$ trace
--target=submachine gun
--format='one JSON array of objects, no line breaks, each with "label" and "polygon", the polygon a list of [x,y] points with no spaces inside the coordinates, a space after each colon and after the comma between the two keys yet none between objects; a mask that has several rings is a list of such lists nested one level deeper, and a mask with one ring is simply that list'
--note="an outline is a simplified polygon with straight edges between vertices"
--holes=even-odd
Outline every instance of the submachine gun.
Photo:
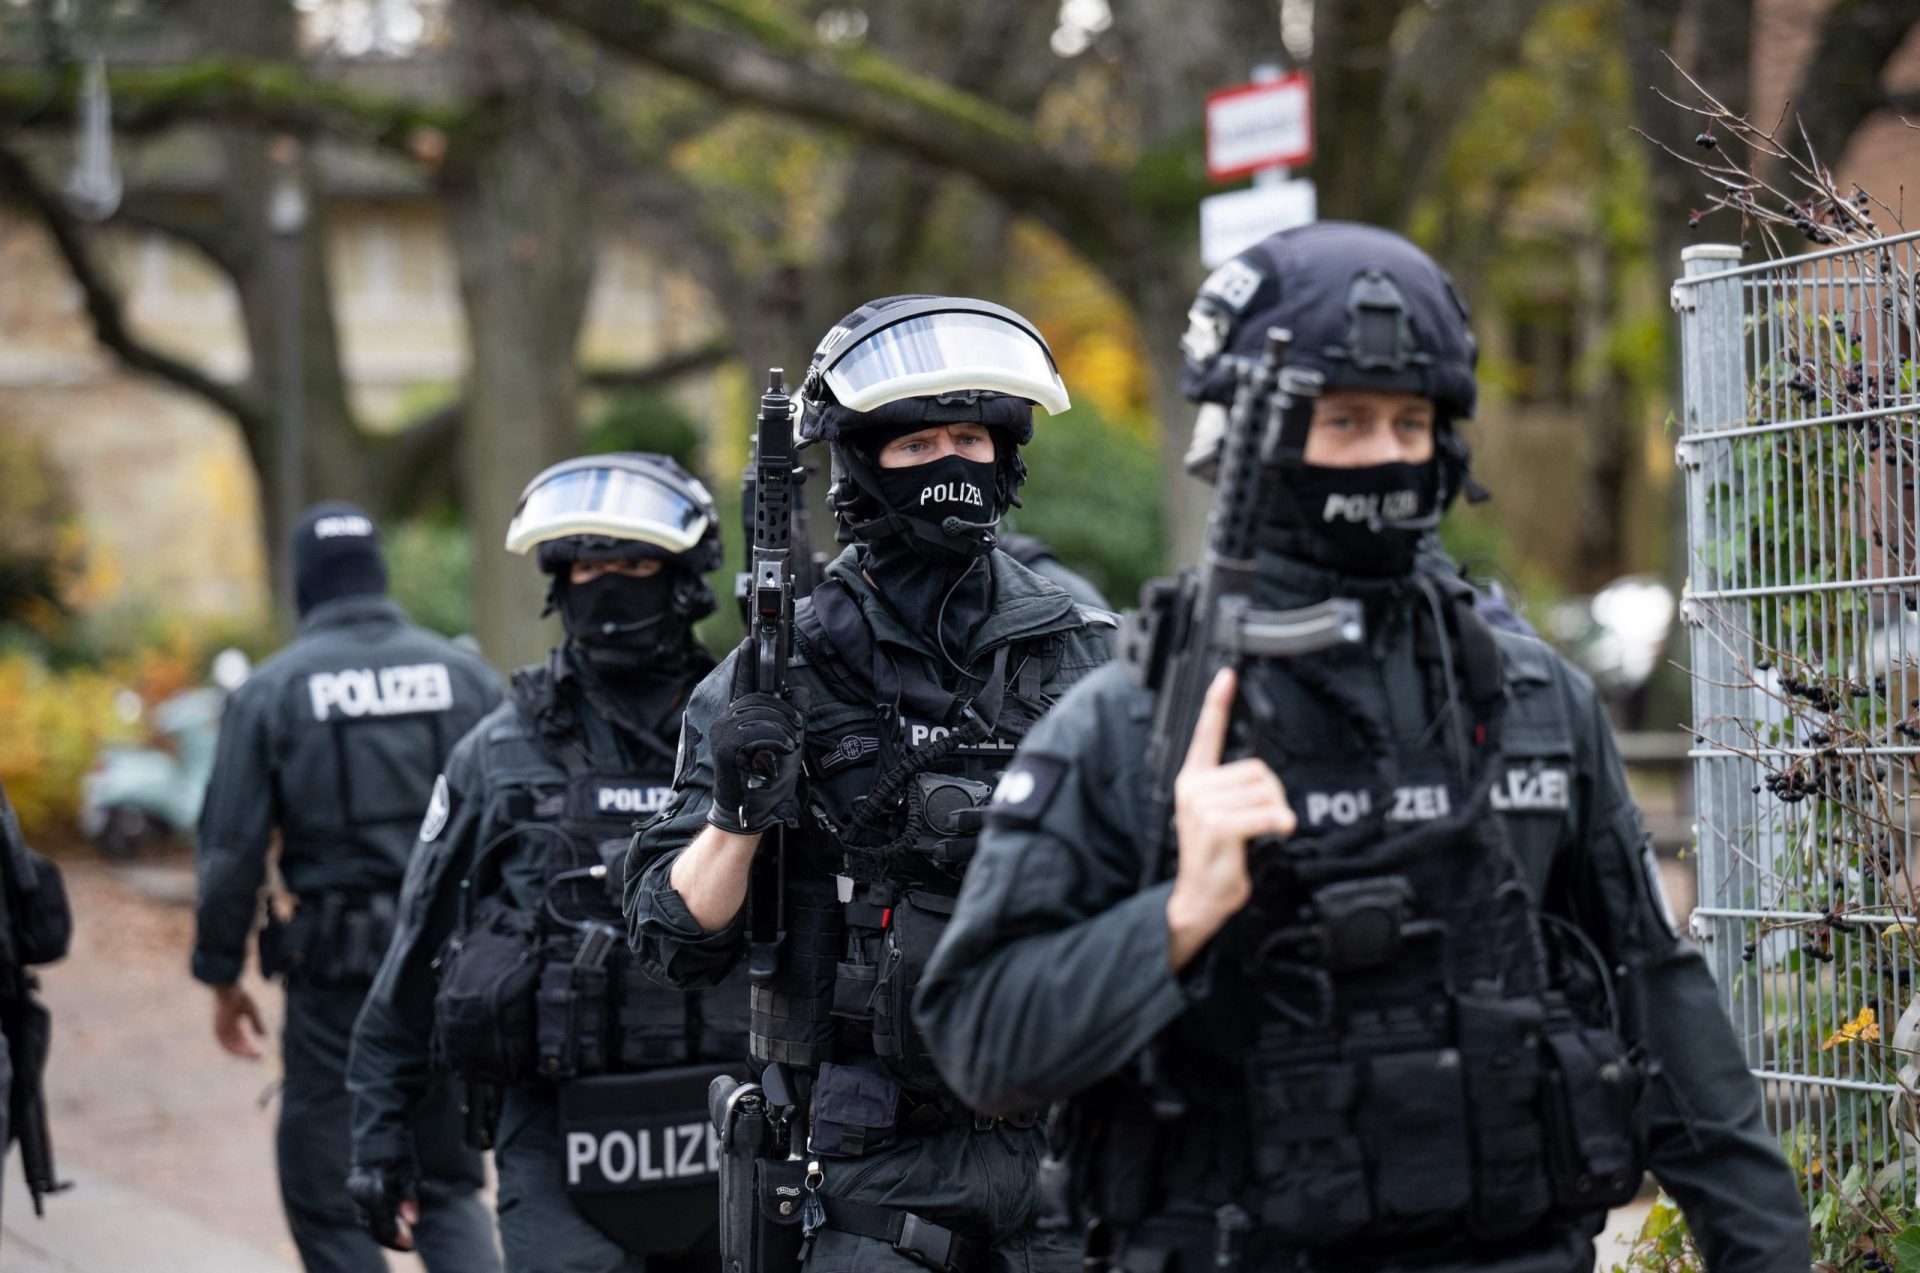
[{"label": "submachine gun", "polygon": [[[1199,565],[1146,585],[1139,608],[1123,624],[1119,654],[1155,697],[1146,758],[1146,841],[1140,862],[1140,889],[1151,888],[1169,875],[1175,863],[1174,792],[1208,688],[1219,671],[1251,660],[1296,658],[1363,640],[1363,611],[1357,602],[1342,597],[1286,612],[1257,609],[1251,599],[1256,576],[1255,549],[1287,420],[1310,412],[1324,382],[1317,373],[1284,365],[1290,333],[1270,328],[1261,356],[1239,362],[1235,395],[1221,446],[1205,546]],[[1114,1164],[1157,1152],[1155,1127],[1181,1118],[1185,1104],[1166,1078],[1159,1040],[1144,1049],[1132,1070],[1056,1106],[1049,1113],[1049,1147],[1040,1167],[1043,1229],[1077,1228],[1085,1219],[1137,1220],[1146,1207],[1144,1171],[1113,1173]],[[1245,715],[1229,744],[1237,749],[1275,725],[1273,706],[1252,678],[1241,678],[1237,700]],[[1088,1268],[1102,1267],[1095,1233],[1090,1233]]]},{"label": "submachine gun", "polygon": [[[719,1136],[721,1153],[720,1220],[722,1273],[747,1273],[799,1266],[802,1207],[821,1207],[809,1184],[804,1157],[806,1095],[802,1077],[775,1063],[766,1068],[759,1083],[717,1077],[709,1089],[709,1112]],[[780,369],[773,369],[757,415],[753,455],[742,489],[751,488],[750,567],[739,588],[748,629],[739,657],[750,662],[744,679],[754,692],[785,696],[795,600],[803,577],[809,589],[819,570],[804,537],[804,512],[797,509],[805,471],[795,464],[791,404]],[[786,940],[786,828],[776,825],[764,836],[751,868],[748,896],[748,974],[756,993],[778,973]],[[749,774],[750,786],[766,780]]]},{"label": "submachine gun", "polygon": [[[1262,357],[1240,363],[1236,393],[1222,445],[1204,552],[1199,566],[1183,569],[1176,579],[1152,581],[1143,592],[1141,609],[1130,615],[1121,637],[1121,654],[1156,697],[1146,760],[1148,845],[1141,864],[1141,888],[1149,887],[1167,876],[1175,846],[1172,828],[1175,781],[1184,762],[1206,693],[1218,671],[1250,659],[1294,658],[1361,641],[1365,632],[1361,604],[1343,597],[1288,611],[1260,610],[1250,604],[1255,577],[1255,539],[1266,510],[1267,474],[1278,458],[1283,425],[1292,412],[1310,412],[1323,384],[1319,373],[1284,366],[1291,334],[1270,328]],[[1238,693],[1258,731],[1273,724],[1273,709],[1257,686],[1243,680]]]}]

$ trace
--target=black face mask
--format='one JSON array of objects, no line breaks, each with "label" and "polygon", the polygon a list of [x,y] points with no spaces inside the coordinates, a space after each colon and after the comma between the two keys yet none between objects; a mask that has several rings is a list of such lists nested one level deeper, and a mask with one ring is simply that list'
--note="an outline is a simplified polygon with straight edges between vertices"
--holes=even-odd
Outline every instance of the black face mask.
[{"label": "black face mask", "polygon": [[875,468],[875,480],[885,503],[894,511],[914,523],[907,538],[914,553],[940,565],[964,563],[987,553],[995,542],[990,530],[999,518],[995,463],[971,460],[949,454],[931,462],[904,468]]},{"label": "black face mask", "polygon": [[1391,463],[1350,469],[1303,465],[1288,471],[1285,480],[1286,499],[1263,540],[1276,551],[1297,554],[1348,576],[1384,578],[1411,573],[1418,540],[1432,526],[1438,472],[1434,461],[1419,464]]},{"label": "black face mask", "polygon": [[561,579],[555,588],[555,603],[567,633],[602,674],[610,676],[667,675],[682,669],[692,648],[690,625],[675,611],[673,572],[664,570],[645,578],[608,572],[580,585]]}]

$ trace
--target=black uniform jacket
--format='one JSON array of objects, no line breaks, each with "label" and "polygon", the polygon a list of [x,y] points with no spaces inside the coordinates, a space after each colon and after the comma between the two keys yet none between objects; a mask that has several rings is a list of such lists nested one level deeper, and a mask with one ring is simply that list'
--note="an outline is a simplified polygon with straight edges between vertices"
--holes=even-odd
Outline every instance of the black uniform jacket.
[{"label": "black uniform jacket", "polygon": [[[432,964],[457,922],[459,890],[480,852],[499,842],[490,861],[498,865],[500,885],[520,910],[538,913],[552,836],[510,833],[515,825],[561,819],[570,781],[560,748],[569,748],[595,774],[630,777],[658,785],[609,787],[609,796],[631,789],[636,800],[617,802],[601,820],[626,832],[646,805],[666,803],[679,696],[663,692],[665,718],[644,729],[629,720],[617,732],[584,683],[592,675],[565,646],[545,665],[524,670],[515,678],[515,692],[457,742],[434,793],[400,897],[397,930],[355,1026],[347,1078],[354,1097],[354,1162],[407,1161],[412,1148],[408,1127],[431,1082],[430,1045],[436,983]],[[687,686],[711,664],[703,655],[686,679]]]},{"label": "black uniform jacket", "polygon": [[[947,1080],[968,1103],[987,1112],[1033,1107],[1080,1091],[1127,1063],[1207,991],[1202,979],[1170,971],[1166,912],[1171,880],[1140,891],[1146,744],[1153,702],[1126,666],[1114,665],[1083,682],[1029,736],[1001,788],[957,911],[922,983],[916,1015]],[[1653,1174],[1680,1203],[1715,1273],[1805,1273],[1809,1236],[1796,1182],[1762,1121],[1762,1104],[1704,963],[1673,925],[1607,721],[1588,679],[1535,639],[1497,632],[1505,691],[1504,774],[1497,774],[1493,797],[1534,897],[1587,932],[1617,971],[1627,1030],[1661,1065],[1653,1127]],[[1346,583],[1339,590],[1368,602],[1368,648],[1347,658],[1343,683],[1373,706],[1401,745],[1421,746],[1433,724],[1415,659],[1411,606],[1426,604],[1417,588]],[[1333,594],[1335,579],[1298,562],[1262,555],[1260,605],[1301,606]],[[1568,1234],[1562,1246],[1515,1270],[1580,1268],[1585,1235]]]},{"label": "black uniform jacket", "polygon": [[[650,974],[673,986],[711,986],[727,974],[745,954],[745,908],[726,929],[704,933],[668,880],[673,859],[703,829],[712,798],[712,758],[705,741],[712,722],[730,703],[737,650],[694,691],[683,723],[673,805],[636,838],[627,871],[626,909],[633,946]],[[1078,606],[1069,594],[996,550],[991,556],[992,606],[959,660],[973,675],[965,687],[943,663],[927,637],[892,612],[860,572],[851,548],[828,566],[828,574],[850,587],[874,639],[898,660],[921,660],[938,683],[955,689],[978,690],[998,648],[1053,637],[1060,648],[1039,690],[1050,701],[1111,657],[1112,615]],[[798,648],[789,680],[808,702],[808,791],[836,821],[845,821],[855,801],[866,794],[877,772],[871,747],[846,745],[879,736],[876,704],[841,702],[819,671],[810,666],[804,644]],[[801,836],[798,871],[823,880],[839,869],[836,845],[817,836]],[[898,718],[893,725],[915,746],[914,732],[931,733],[930,727]]]},{"label": "black uniform jacket", "polygon": [[401,883],[434,776],[454,742],[502,699],[501,680],[479,656],[408,622],[399,606],[381,596],[341,597],[316,607],[303,619],[296,639],[255,671],[227,702],[198,838],[198,913],[192,974],[207,985],[230,985],[241,973],[274,826],[281,830],[280,873],[294,894],[395,892]]}]

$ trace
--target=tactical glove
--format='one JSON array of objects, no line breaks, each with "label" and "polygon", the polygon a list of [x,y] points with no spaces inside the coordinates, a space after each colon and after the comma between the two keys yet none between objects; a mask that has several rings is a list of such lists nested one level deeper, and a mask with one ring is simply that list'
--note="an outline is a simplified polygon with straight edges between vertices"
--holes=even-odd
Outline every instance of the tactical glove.
[{"label": "tactical glove", "polygon": [[713,803],[707,818],[712,825],[736,834],[758,834],[777,824],[798,825],[797,783],[801,765],[805,721],[801,708],[775,695],[757,692],[740,694],[712,724],[708,738],[714,771]]},{"label": "tactical glove", "polygon": [[399,1210],[401,1203],[418,1200],[418,1178],[413,1164],[394,1161],[354,1166],[346,1181],[346,1190],[356,1207],[360,1223],[381,1246],[398,1251],[411,1250],[411,1243],[403,1245]]}]

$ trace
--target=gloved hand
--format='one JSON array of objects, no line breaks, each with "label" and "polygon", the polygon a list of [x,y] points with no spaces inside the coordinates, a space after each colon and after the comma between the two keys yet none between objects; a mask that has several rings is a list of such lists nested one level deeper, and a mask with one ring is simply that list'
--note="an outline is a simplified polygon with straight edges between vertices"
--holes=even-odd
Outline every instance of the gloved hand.
[{"label": "gloved hand", "polygon": [[411,1251],[414,1247],[409,1228],[418,1222],[419,1213],[417,1172],[411,1163],[384,1161],[354,1166],[346,1180],[346,1190],[356,1206],[360,1222],[381,1246],[398,1251]]},{"label": "gloved hand", "polygon": [[736,834],[758,834],[778,823],[797,826],[799,810],[797,792],[805,727],[804,706],[767,693],[749,692],[737,680],[735,698],[709,729],[709,746],[714,768],[713,803],[707,818],[712,825]]}]

